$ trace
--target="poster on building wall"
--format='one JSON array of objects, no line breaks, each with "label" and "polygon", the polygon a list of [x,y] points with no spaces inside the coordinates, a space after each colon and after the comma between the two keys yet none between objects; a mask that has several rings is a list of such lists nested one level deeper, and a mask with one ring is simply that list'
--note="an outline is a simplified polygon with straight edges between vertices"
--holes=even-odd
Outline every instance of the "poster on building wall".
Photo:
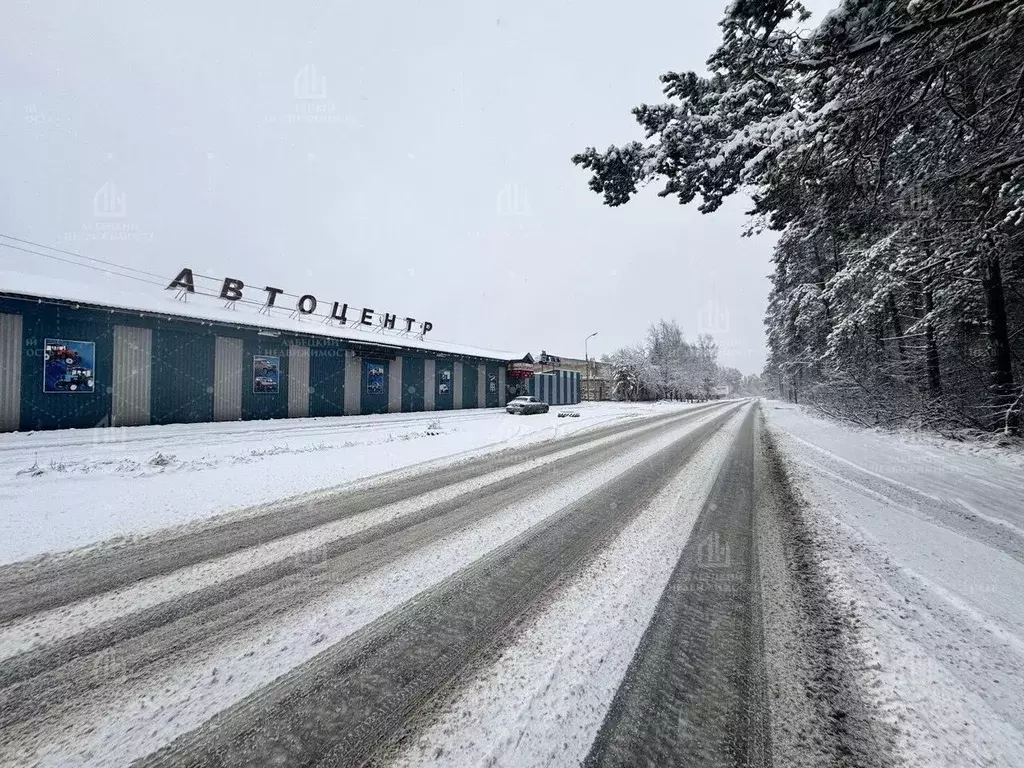
[{"label": "poster on building wall", "polygon": [[384,375],[384,366],[376,363],[367,363],[366,372],[366,390],[368,394],[384,394],[385,390]]},{"label": "poster on building wall", "polygon": [[447,394],[451,392],[451,383],[452,371],[449,369],[441,369],[439,375],[438,394]]},{"label": "poster on building wall", "polygon": [[95,342],[58,339],[44,339],[44,376],[43,389],[44,393],[93,393],[95,389],[94,371],[95,367]]},{"label": "poster on building wall", "polygon": [[253,393],[276,394],[280,392],[280,356],[253,355]]},{"label": "poster on building wall", "polygon": [[488,374],[488,393],[497,393],[497,374]]}]

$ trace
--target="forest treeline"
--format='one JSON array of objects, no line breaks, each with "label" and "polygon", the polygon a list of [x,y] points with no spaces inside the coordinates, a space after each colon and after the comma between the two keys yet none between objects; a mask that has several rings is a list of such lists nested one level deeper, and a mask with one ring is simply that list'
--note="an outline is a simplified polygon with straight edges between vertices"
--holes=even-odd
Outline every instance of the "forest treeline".
[{"label": "forest treeline", "polygon": [[593,174],[589,185],[612,206],[626,203],[644,182],[664,180],[660,194],[714,212],[726,197],[742,190],[753,199],[749,232],[778,231],[766,323],[769,357],[761,380],[777,395],[869,424],[1017,431],[1024,397],[1024,21],[1024,0],[846,0],[812,28],[804,6],[792,0],[732,0],[721,23],[722,40],[703,73],[668,73],[662,76],[667,103],[633,108],[647,140],[578,154],[572,160]]},{"label": "forest treeline", "polygon": [[603,360],[611,365],[613,394],[618,398],[632,401],[665,399],[674,400],[701,401],[727,396],[758,396],[762,394],[761,379],[756,375],[744,375],[737,369],[718,364],[718,345],[710,334],[700,334],[694,342],[688,342],[677,322],[662,319],[650,326],[645,340],[618,350]]}]

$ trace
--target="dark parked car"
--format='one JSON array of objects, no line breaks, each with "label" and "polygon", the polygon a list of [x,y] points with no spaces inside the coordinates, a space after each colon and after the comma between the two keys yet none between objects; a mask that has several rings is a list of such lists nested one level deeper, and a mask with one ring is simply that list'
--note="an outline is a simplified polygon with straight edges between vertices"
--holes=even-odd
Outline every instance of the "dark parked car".
[{"label": "dark parked car", "polygon": [[506,411],[511,414],[527,415],[533,413],[547,413],[549,410],[549,405],[533,396],[520,396],[509,402],[506,407]]},{"label": "dark parked car", "polygon": [[266,360],[256,359],[254,365],[256,375],[263,375],[276,373],[278,369],[276,364]]},{"label": "dark parked car", "polygon": [[278,382],[273,378],[262,376],[257,376],[254,380],[254,392],[278,392]]}]

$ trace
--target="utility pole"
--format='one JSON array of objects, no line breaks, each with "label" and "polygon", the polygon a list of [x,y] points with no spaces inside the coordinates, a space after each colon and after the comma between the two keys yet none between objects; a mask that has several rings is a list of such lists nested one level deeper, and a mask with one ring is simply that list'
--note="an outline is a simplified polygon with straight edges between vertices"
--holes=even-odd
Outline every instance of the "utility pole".
[{"label": "utility pole", "polygon": [[596,331],[585,338],[585,371],[586,375],[585,380],[586,385],[587,399],[591,399],[590,380],[590,372],[588,348],[588,343],[589,339],[597,335]]}]

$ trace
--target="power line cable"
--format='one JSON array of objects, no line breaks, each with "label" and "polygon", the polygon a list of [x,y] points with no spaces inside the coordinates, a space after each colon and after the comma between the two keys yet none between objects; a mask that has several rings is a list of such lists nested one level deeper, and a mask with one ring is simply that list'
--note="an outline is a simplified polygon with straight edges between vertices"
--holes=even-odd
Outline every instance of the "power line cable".
[{"label": "power line cable", "polygon": [[54,251],[86,261],[97,263],[140,274],[158,279],[163,280],[163,276],[154,273],[88,256],[78,253],[35,242],[5,234],[0,232],[0,238],[2,238],[44,249]]},{"label": "power line cable", "polygon": [[[165,276],[59,248],[12,236],[4,233],[0,233],[1,238],[53,251],[82,260],[78,261],[62,258],[53,254],[12,245],[8,243],[0,242],[0,247],[8,248],[96,271],[104,274],[133,280],[165,289],[169,287]],[[265,303],[243,297],[235,302],[259,308],[266,307]],[[475,345],[463,345],[453,341],[434,337],[430,341],[434,343],[450,344],[468,347]],[[355,330],[362,331],[351,320],[337,327],[350,327]],[[199,295],[215,298],[220,298],[219,294],[195,291]],[[125,274],[93,265],[99,264],[119,270],[136,274]],[[217,282],[222,282],[218,278],[193,274],[196,277]],[[299,295],[282,291],[280,295],[299,299]],[[413,334],[413,338],[423,341],[424,337]],[[274,307],[283,311],[291,312],[291,310]],[[160,283],[144,278],[155,278]],[[146,277],[136,277],[141,274]]]},{"label": "power line cable", "polygon": [[124,274],[67,259],[61,257],[35,250],[0,242],[0,247],[11,249],[55,260],[61,262],[94,270],[110,275],[134,280],[151,285],[156,285],[160,287],[164,287],[163,282],[159,283],[140,277],[134,275]]}]

